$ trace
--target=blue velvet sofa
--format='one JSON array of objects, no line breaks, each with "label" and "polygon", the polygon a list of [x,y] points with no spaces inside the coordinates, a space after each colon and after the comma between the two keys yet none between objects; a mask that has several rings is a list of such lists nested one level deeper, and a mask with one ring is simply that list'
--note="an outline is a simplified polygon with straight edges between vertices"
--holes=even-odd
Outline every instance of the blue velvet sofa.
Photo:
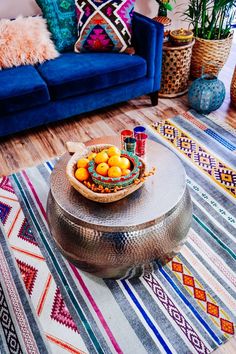
[{"label": "blue velvet sofa", "polygon": [[160,86],[163,36],[163,26],[135,12],[133,22],[133,44],[136,50],[136,55],[105,53],[95,53],[77,54],[73,52],[62,53],[59,58],[34,66],[22,66],[0,71],[0,137],[6,136],[27,129],[70,117],[134,98],[146,94],[150,94],[152,104],[156,106]]}]

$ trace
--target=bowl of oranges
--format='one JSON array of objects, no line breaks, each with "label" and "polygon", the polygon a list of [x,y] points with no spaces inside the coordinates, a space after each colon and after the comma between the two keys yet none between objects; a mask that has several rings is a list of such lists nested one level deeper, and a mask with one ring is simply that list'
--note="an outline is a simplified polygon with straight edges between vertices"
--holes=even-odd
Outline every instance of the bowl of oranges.
[{"label": "bowl of oranges", "polygon": [[[124,150],[120,150],[113,146],[103,152],[98,153],[94,160],[90,160],[88,170],[94,183],[110,189],[118,187],[126,187],[134,182],[139,177],[142,164],[137,156]],[[106,161],[100,162],[100,158]]]},{"label": "bowl of oranges", "polygon": [[67,165],[66,172],[69,181],[72,186],[85,197],[91,200],[104,203],[114,202],[132,193],[143,185],[145,179],[144,175],[146,166],[144,161],[135,155],[129,152],[120,149],[115,146],[107,144],[100,144],[87,147],[83,146],[83,149],[77,152],[72,156]]}]

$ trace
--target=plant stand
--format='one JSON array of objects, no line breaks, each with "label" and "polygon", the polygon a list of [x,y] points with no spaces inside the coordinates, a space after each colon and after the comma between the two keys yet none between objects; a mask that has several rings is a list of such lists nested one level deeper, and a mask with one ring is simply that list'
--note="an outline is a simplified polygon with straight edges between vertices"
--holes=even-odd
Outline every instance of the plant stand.
[{"label": "plant stand", "polygon": [[184,94],[188,91],[188,83],[190,72],[191,59],[192,53],[192,49],[195,42],[194,41],[189,44],[182,46],[173,46],[170,42],[164,43],[163,48],[162,70],[162,74],[161,89],[159,92],[159,96],[169,98],[177,97]]},{"label": "plant stand", "polygon": [[236,107],[236,65],[234,71],[234,72],[231,83],[231,87],[230,92],[231,100],[232,104]]}]

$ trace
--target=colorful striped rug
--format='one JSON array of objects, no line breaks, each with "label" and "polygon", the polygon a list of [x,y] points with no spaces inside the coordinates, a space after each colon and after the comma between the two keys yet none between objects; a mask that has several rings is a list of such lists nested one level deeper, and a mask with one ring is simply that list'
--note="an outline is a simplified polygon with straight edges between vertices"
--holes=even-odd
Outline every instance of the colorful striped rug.
[{"label": "colorful striped rug", "polygon": [[178,255],[165,266],[152,273],[137,279],[115,281],[99,279],[80,271],[67,262],[59,253],[49,231],[45,209],[49,186],[49,180],[54,162],[47,162],[43,164],[0,179],[0,219],[3,226],[0,231],[0,353],[53,353],[57,354],[74,353],[125,353],[129,354],[156,353],[209,353],[232,337],[235,332],[236,314],[236,210],[235,205],[236,183],[236,131],[228,131],[205,117],[189,112],[184,115],[156,124],[148,128],[151,139],[163,143],[181,158],[187,171],[187,180],[194,204],[193,221],[187,242]]}]

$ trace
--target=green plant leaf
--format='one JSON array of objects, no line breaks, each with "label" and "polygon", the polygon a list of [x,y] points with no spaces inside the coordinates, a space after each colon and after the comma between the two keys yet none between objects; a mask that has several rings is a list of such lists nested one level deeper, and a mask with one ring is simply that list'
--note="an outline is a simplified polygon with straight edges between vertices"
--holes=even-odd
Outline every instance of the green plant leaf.
[{"label": "green plant leaf", "polygon": [[184,18],[192,25],[195,36],[207,39],[221,39],[225,38],[229,35],[231,28],[231,22],[235,15],[236,9],[236,0],[189,0],[187,9],[183,13]]},{"label": "green plant leaf", "polygon": [[173,10],[173,6],[172,5],[168,3],[165,3],[163,4],[165,8],[169,11],[172,11]]}]

